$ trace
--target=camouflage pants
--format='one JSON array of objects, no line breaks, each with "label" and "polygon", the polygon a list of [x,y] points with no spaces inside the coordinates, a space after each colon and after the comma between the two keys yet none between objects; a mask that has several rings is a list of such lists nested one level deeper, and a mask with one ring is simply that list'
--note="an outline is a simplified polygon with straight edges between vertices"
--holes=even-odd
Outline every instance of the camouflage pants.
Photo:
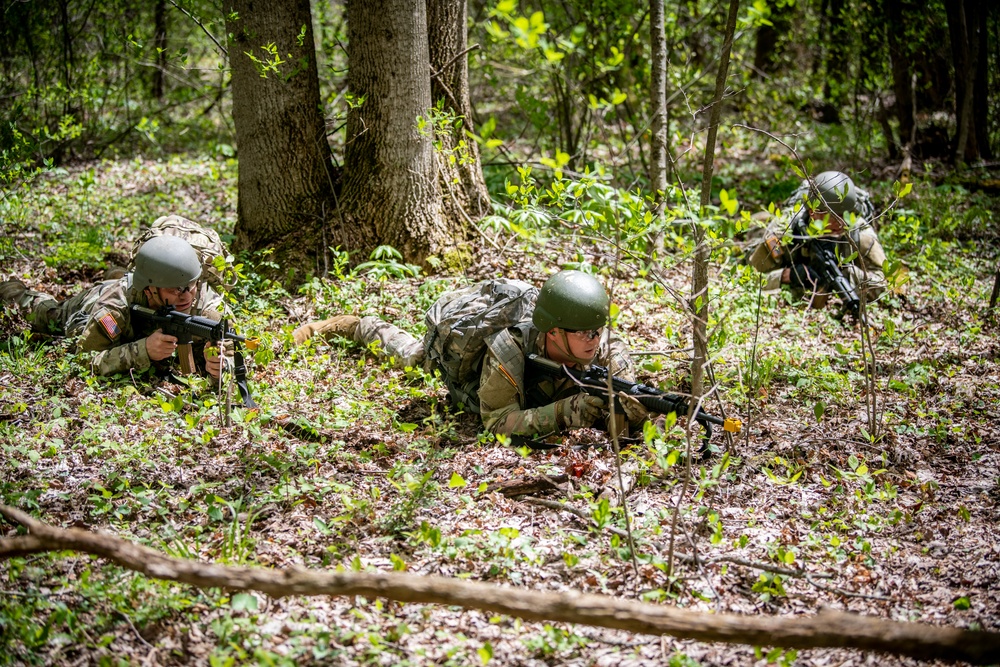
[{"label": "camouflage pants", "polygon": [[354,334],[354,341],[372,349],[381,359],[393,359],[396,366],[400,368],[413,367],[424,367],[427,371],[426,364],[425,351],[422,340],[405,331],[374,316],[366,316],[361,319]]},{"label": "camouflage pants", "polygon": [[[31,325],[32,330],[39,333],[58,334],[67,334],[78,333],[87,322],[87,312],[81,307],[90,291],[86,290],[61,303],[48,294],[32,290],[28,290],[16,301],[18,308]],[[82,312],[83,318],[82,322],[76,322],[73,316]],[[70,331],[75,327],[76,331]]]}]

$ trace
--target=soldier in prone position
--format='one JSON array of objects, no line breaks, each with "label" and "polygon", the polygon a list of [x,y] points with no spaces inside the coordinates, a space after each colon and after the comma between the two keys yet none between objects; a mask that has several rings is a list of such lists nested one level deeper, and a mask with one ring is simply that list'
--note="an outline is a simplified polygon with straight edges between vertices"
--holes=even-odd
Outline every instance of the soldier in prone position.
[{"label": "soldier in prone position", "polygon": [[[171,306],[178,311],[221,321],[224,308],[222,297],[206,285],[201,285],[202,263],[195,250],[184,239],[168,235],[150,238],[136,252],[133,271],[118,279],[104,281],[60,303],[50,295],[29,289],[19,280],[10,280],[0,283],[0,303],[18,306],[35,331],[77,337],[77,350],[93,354],[91,363],[95,374],[106,375],[145,369],[174,355],[178,346],[178,339],[157,330],[147,330],[132,317],[131,306],[138,305],[153,309]],[[197,341],[195,359],[199,370],[214,378],[220,377],[224,357],[206,351],[206,341]]]},{"label": "soldier in prone position", "polygon": [[[765,292],[788,288],[795,299],[809,299],[813,308],[823,308],[831,294],[839,297],[845,308],[858,318],[860,299],[870,303],[886,291],[887,285],[883,270],[886,256],[872,225],[874,210],[867,193],[856,185],[847,175],[837,171],[826,171],[803,183],[785,203],[788,208],[800,207],[790,217],[778,218],[769,224],[762,240],[749,254],[748,263],[766,276]],[[825,249],[833,261],[819,262],[819,251]]]},{"label": "soldier in prone position", "polygon": [[[609,413],[606,401],[600,397],[587,395],[568,377],[555,378],[531,372],[526,363],[527,354],[536,354],[561,364],[580,369],[596,364],[608,367],[612,375],[634,381],[634,371],[627,346],[616,334],[606,328],[609,317],[610,300],[604,288],[594,277],[579,271],[562,271],[549,278],[540,290],[529,316],[521,322],[513,322],[486,337],[484,349],[469,352],[483,355],[472,367],[480,369],[478,375],[464,385],[448,382],[453,401],[460,399],[467,408],[480,413],[485,428],[493,433],[532,439],[566,430],[591,426]],[[299,345],[315,334],[344,337],[366,346],[376,342],[382,358],[393,358],[399,367],[422,367],[430,372],[435,364],[428,355],[431,335],[422,340],[376,317],[343,315],[301,326],[292,333]],[[620,402],[629,426],[638,427],[648,416],[647,410],[634,398],[622,394]]]}]

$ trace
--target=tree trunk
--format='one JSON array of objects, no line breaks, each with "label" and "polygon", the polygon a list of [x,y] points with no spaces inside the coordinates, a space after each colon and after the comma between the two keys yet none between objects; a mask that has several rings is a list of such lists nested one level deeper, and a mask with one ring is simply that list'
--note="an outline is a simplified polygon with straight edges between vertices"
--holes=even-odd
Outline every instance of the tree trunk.
[{"label": "tree trunk", "polygon": [[316,269],[325,245],[322,232],[333,212],[330,171],[330,150],[326,140],[324,120],[322,116],[309,0],[234,0],[225,6],[233,95],[233,114],[239,158],[238,190],[239,194],[235,249],[258,250],[267,247],[275,249],[269,260],[278,264],[280,271],[297,282]]},{"label": "tree trunk", "polygon": [[817,38],[827,46],[824,91],[824,117],[827,122],[840,123],[839,110],[843,107],[849,68],[849,58],[850,38],[844,22],[844,0],[829,0],[829,23],[825,32],[821,27],[821,33]]},{"label": "tree trunk", "polygon": [[557,621],[710,642],[794,648],[844,647],[931,660],[965,661],[974,664],[994,664],[1000,644],[1000,633],[888,620],[826,609],[814,616],[768,617],[760,614],[748,615],[701,612],[665,605],[624,600],[605,595],[530,590],[435,576],[399,573],[311,571],[300,567],[282,570],[262,567],[239,567],[172,558],[152,549],[103,533],[94,533],[78,528],[62,529],[49,526],[12,507],[0,504],[0,515],[27,528],[28,534],[0,538],[0,560],[52,551],[80,551],[108,559],[123,567],[157,579],[181,582],[205,589],[254,590],[276,598],[294,595],[317,596],[361,596],[406,602],[456,605],[536,621]]},{"label": "tree trunk", "polygon": [[666,101],[667,61],[668,57],[664,26],[664,0],[651,0],[650,23],[651,67],[651,106],[652,110],[651,131],[651,168],[649,177],[656,203],[656,216],[661,215],[663,210],[663,194],[667,187],[667,105]]},{"label": "tree trunk", "polygon": [[[431,94],[426,5],[402,0],[347,0],[348,46],[348,90],[357,103],[348,114],[344,186],[341,204],[346,224],[335,237],[345,248],[366,253],[379,244],[393,245],[410,263],[425,264],[429,257],[443,254],[455,248],[455,239],[463,238],[466,230],[442,216],[430,120]],[[427,123],[422,129],[418,127],[418,118]]]},{"label": "tree trunk", "polygon": [[[989,54],[990,40],[989,19],[990,7],[985,2],[975,2],[969,9],[973,15],[972,23],[976,26],[977,45],[976,50],[978,55],[973,86],[973,107],[972,111],[975,141],[979,157],[989,160],[993,158],[993,153],[989,138],[989,116],[990,104],[988,84],[989,78]],[[995,2],[992,6],[992,11],[997,12],[999,8]]]},{"label": "tree trunk", "polygon": [[461,228],[466,219],[478,219],[490,213],[490,201],[482,170],[478,144],[465,135],[465,130],[474,132],[472,107],[469,97],[467,47],[467,9],[465,0],[426,0],[432,101],[448,120],[447,125],[436,127],[438,180],[442,193],[442,212],[450,227]]},{"label": "tree trunk", "polygon": [[[691,417],[698,406],[703,392],[703,379],[709,360],[707,327],[709,312],[708,268],[711,253],[705,229],[702,225],[696,223],[694,263],[692,275],[692,290],[691,309],[694,314],[692,326],[694,354],[691,372],[691,397],[688,424],[692,425],[694,421]],[[699,217],[704,216],[711,201],[711,187],[714,170],[714,156],[718,129],[739,8],[739,0],[731,0],[726,26],[725,39],[719,61],[715,91],[711,108],[702,171],[701,209]]]},{"label": "tree trunk", "polygon": [[953,158],[956,164],[978,158],[973,110],[974,88],[977,67],[979,39],[977,32],[979,27],[973,24],[976,16],[972,7],[976,2],[968,3],[964,0],[945,3],[951,40],[953,63],[955,75],[955,105],[956,131]]},{"label": "tree trunk", "polygon": [[771,25],[761,25],[757,30],[754,54],[753,73],[754,78],[762,79],[767,75],[773,73],[779,69],[778,65],[780,58],[781,50],[779,44],[781,37],[790,32],[790,17],[795,4],[789,4],[778,6],[771,5],[769,21]]},{"label": "tree trunk", "polygon": [[906,35],[907,26],[906,17],[914,15],[915,9],[911,6],[904,7],[904,0],[886,0],[885,9],[887,40],[890,59],[895,103],[893,107],[894,114],[899,124],[899,137],[902,147],[912,146],[915,139],[915,100],[913,92],[911,71],[912,59],[912,50],[908,48],[909,41]]},{"label": "tree trunk", "polygon": [[151,94],[157,100],[162,100],[164,93],[164,71],[167,63],[166,42],[167,27],[166,22],[166,0],[156,0],[154,8],[154,33],[153,42],[155,61],[156,65],[153,70],[151,84]]}]

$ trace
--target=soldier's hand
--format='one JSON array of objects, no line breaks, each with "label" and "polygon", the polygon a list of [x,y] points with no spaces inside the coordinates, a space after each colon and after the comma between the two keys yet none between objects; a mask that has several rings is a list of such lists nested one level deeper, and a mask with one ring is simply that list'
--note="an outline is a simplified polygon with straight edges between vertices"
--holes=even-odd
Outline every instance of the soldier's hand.
[{"label": "soldier's hand", "polygon": [[176,351],[178,342],[176,337],[164,334],[161,329],[157,329],[145,339],[145,345],[148,356],[153,361],[157,361],[165,359],[169,357]]},{"label": "soldier's hand", "polygon": [[564,428],[581,428],[590,426],[604,412],[606,404],[602,398],[582,393],[555,402],[557,422]]},{"label": "soldier's hand", "polygon": [[223,357],[219,347],[212,345],[206,345],[204,349],[205,367],[207,373],[213,378],[218,379],[221,374],[223,366]]},{"label": "soldier's hand", "polygon": [[649,411],[642,404],[638,399],[623,392],[619,392],[618,396],[622,409],[630,424],[637,424],[647,419],[649,415]]}]

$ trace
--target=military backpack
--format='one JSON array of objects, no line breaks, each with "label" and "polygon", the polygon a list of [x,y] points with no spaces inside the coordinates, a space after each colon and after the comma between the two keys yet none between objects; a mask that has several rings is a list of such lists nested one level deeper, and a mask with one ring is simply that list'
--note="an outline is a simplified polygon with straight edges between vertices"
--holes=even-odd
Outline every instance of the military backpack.
[{"label": "military backpack", "polygon": [[152,238],[167,235],[177,236],[188,242],[197,253],[202,263],[202,279],[218,291],[228,290],[233,286],[226,283],[221,272],[215,265],[215,259],[220,256],[225,260],[229,254],[218,233],[195,222],[177,215],[159,217],[135,242],[130,255],[129,270],[133,270],[135,257],[140,246]]},{"label": "military backpack", "polygon": [[425,315],[427,330],[424,340],[424,349],[428,360],[439,367],[454,403],[462,404],[474,412],[479,412],[478,388],[480,372],[487,348],[487,341],[491,336],[509,328],[529,324],[538,294],[538,289],[522,281],[501,279],[480,282],[471,286],[446,293],[439,298]]}]

